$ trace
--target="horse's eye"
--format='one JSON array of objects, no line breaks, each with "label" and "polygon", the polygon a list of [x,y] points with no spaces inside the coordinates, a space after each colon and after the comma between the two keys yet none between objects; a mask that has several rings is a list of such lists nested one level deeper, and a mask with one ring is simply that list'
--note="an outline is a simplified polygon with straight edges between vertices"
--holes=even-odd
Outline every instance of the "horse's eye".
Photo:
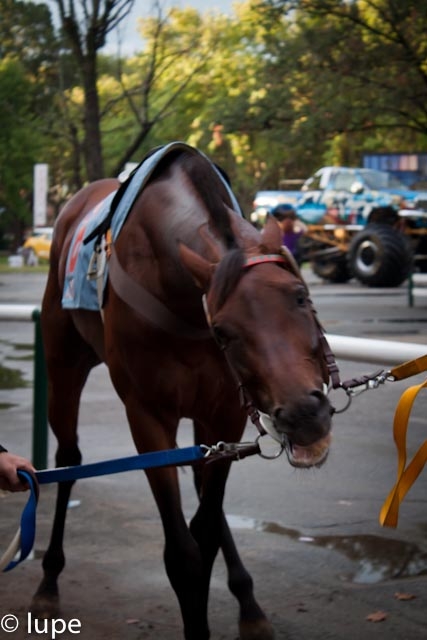
[{"label": "horse's eye", "polygon": [[225,331],[218,325],[213,325],[212,327],[212,331],[214,338],[218,345],[222,348],[226,348],[227,345],[229,341],[229,339]]},{"label": "horse's eye", "polygon": [[299,289],[296,293],[296,301],[299,307],[300,306],[305,306],[305,305],[307,301],[307,295],[305,290],[303,289]]}]

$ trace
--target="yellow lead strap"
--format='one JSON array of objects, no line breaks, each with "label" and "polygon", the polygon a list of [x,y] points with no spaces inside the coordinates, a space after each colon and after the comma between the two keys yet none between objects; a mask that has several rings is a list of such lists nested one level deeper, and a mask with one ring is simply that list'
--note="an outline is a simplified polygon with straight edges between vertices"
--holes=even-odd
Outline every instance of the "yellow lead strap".
[{"label": "yellow lead strap", "polygon": [[422,356],[397,366],[390,371],[391,376],[396,380],[401,380],[418,374],[427,371],[427,355]]},{"label": "yellow lead strap", "polygon": [[[398,515],[400,504],[427,462],[427,440],[422,444],[406,468],[406,436],[409,419],[413,404],[418,394],[423,388],[427,388],[427,380],[421,384],[408,388],[402,395],[400,399],[395,413],[393,433],[398,455],[398,465],[397,480],[395,485],[384,503],[380,513],[379,521],[382,526],[396,527],[398,522]],[[421,372],[417,366],[417,371],[413,373],[405,373],[404,377]],[[411,365],[413,361],[405,365]]]}]

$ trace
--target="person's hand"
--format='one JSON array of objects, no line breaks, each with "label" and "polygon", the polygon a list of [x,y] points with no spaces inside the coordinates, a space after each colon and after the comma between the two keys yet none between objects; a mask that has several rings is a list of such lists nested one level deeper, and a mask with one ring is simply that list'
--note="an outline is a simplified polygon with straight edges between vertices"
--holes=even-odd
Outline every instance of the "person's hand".
[{"label": "person's hand", "polygon": [[21,481],[17,474],[17,470],[20,469],[35,473],[35,469],[29,460],[20,456],[4,451],[0,453],[0,489],[11,491],[24,491],[28,489],[28,483]]}]

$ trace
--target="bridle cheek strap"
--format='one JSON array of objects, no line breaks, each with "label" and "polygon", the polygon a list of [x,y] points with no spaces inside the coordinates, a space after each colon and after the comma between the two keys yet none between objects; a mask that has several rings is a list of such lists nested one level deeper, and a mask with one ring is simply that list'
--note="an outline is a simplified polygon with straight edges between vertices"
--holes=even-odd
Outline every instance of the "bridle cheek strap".
[{"label": "bridle cheek strap", "polygon": [[247,390],[244,386],[233,364],[230,359],[225,346],[219,342],[212,328],[212,322],[207,303],[207,297],[205,293],[202,297],[202,301],[207,323],[211,332],[213,338],[224,356],[230,371],[237,387],[241,407],[245,409],[248,416],[259,431],[260,435],[264,435],[267,433],[260,421],[260,414],[258,410],[255,406]]},{"label": "bridle cheek strap", "polygon": [[[247,258],[243,266],[244,269],[260,264],[269,262],[273,262],[286,265],[292,274],[301,280],[308,293],[308,288],[302,276],[298,265],[292,254],[286,246],[281,246],[281,254],[269,254],[254,256]],[[309,302],[318,330],[320,342],[326,366],[328,378],[331,382],[332,388],[336,389],[340,387],[341,383],[338,366],[334,355],[331,349],[317,315],[316,311],[310,297]]]}]

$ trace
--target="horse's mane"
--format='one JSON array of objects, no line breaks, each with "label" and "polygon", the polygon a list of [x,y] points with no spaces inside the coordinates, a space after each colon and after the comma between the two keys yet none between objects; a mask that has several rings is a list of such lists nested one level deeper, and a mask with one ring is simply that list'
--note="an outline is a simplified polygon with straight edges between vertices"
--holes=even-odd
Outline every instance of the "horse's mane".
[{"label": "horse's mane", "polygon": [[211,220],[213,225],[224,242],[227,249],[232,249],[237,248],[238,244],[234,233],[232,229],[229,214],[225,205],[225,201],[231,207],[232,205],[226,189],[222,181],[215,170],[206,158],[202,156],[184,152],[179,159],[180,165],[188,176],[197,192],[203,201],[210,214]]},{"label": "horse's mane", "polygon": [[215,307],[217,310],[221,308],[230,294],[231,294],[241,277],[243,272],[243,267],[245,260],[245,256],[244,252],[241,248],[237,248],[230,251],[223,257],[214,273],[211,285],[215,298]]},{"label": "horse's mane", "polygon": [[212,283],[212,288],[215,293],[215,305],[217,309],[222,306],[237,284],[241,276],[245,257],[243,250],[239,246],[235,234],[231,226],[230,216],[225,205],[225,201],[231,208],[232,204],[222,181],[212,166],[205,158],[184,152],[180,160],[182,167],[191,180],[195,188],[209,211],[212,223],[224,241],[227,252],[220,262],[215,272]]}]

